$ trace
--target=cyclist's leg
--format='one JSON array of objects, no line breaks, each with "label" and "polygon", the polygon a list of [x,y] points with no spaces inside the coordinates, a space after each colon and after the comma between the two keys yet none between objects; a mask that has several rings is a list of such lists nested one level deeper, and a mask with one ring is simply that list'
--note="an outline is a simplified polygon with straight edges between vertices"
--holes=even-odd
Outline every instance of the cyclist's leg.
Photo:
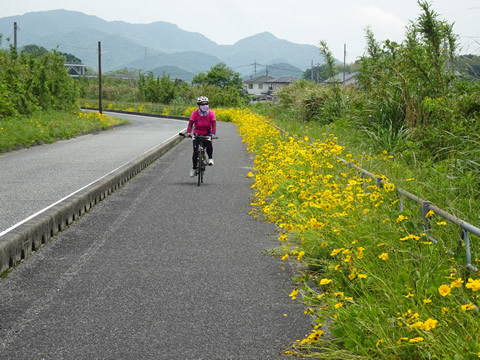
[{"label": "cyclist's leg", "polygon": [[196,138],[193,142],[193,153],[192,157],[193,169],[196,170],[197,168],[197,160],[199,151],[198,150],[199,142]]},{"label": "cyclist's leg", "polygon": [[206,147],[207,154],[209,159],[213,159],[213,145],[212,141],[205,141],[204,143],[205,149]]}]

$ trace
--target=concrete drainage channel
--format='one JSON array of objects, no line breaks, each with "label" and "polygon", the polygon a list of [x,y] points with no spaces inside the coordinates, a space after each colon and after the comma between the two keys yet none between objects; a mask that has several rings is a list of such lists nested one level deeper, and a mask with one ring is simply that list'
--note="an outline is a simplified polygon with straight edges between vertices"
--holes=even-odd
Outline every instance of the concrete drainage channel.
[{"label": "concrete drainage channel", "polygon": [[146,153],[139,158],[124,165],[101,179],[62,201],[45,211],[8,232],[0,237],[0,275],[4,273],[15,266],[28,257],[51,239],[109,195],[118,189],[144,169],[179,143],[183,138],[175,136],[158,147]]}]

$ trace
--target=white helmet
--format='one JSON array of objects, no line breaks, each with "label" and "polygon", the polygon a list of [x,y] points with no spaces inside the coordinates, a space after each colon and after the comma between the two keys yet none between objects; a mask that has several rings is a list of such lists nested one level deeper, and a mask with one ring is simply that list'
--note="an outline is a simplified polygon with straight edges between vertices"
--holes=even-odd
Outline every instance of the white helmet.
[{"label": "white helmet", "polygon": [[208,103],[209,101],[207,97],[205,96],[200,96],[197,100],[197,104],[203,103],[204,102]]}]

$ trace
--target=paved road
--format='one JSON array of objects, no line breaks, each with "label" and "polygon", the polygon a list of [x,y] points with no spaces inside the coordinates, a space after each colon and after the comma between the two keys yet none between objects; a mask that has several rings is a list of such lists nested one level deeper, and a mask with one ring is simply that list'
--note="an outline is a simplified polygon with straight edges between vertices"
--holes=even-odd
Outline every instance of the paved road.
[{"label": "paved road", "polygon": [[0,281],[0,359],[275,359],[284,345],[304,336],[309,330],[309,318],[303,314],[303,306],[287,297],[293,287],[288,271],[282,271],[283,262],[261,253],[264,249],[276,246],[278,242],[267,235],[274,232],[271,225],[257,221],[247,214],[250,208],[251,180],[246,177],[251,162],[232,124],[220,123],[217,132],[221,139],[215,143],[215,166],[207,169],[205,183],[200,187],[187,175],[191,164],[191,142],[185,140],[119,190],[102,202]]},{"label": "paved road", "polygon": [[[37,212],[137,157],[166,140],[186,127],[187,122],[179,120],[173,120],[127,115],[133,124],[127,126],[123,126],[93,135],[83,136],[69,140],[0,155],[0,233]],[[121,114],[113,114],[118,117],[128,117]]]}]

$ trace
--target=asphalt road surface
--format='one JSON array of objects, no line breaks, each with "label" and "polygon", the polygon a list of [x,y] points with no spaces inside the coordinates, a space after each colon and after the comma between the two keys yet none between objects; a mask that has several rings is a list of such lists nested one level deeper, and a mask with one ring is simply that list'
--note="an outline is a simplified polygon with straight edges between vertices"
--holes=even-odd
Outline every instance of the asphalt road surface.
[{"label": "asphalt road surface", "polygon": [[115,169],[136,158],[166,140],[186,127],[187,121],[117,114],[112,114],[117,117],[128,117],[133,124],[126,126],[121,126],[111,130],[93,135],[82,136],[68,140],[8,153],[0,154],[0,234],[19,222],[92,182]]},{"label": "asphalt road surface", "polygon": [[187,176],[191,165],[191,141],[185,140],[77,221],[0,281],[0,359],[276,359],[284,347],[308,333],[311,319],[303,313],[304,307],[287,296],[295,286],[290,280],[289,266],[261,251],[277,246],[272,225],[255,220],[247,213],[250,209],[251,179],[246,177],[252,162],[232,123],[219,123],[217,132],[220,138],[214,145],[215,166],[207,168],[204,185],[197,187],[196,180]]}]

